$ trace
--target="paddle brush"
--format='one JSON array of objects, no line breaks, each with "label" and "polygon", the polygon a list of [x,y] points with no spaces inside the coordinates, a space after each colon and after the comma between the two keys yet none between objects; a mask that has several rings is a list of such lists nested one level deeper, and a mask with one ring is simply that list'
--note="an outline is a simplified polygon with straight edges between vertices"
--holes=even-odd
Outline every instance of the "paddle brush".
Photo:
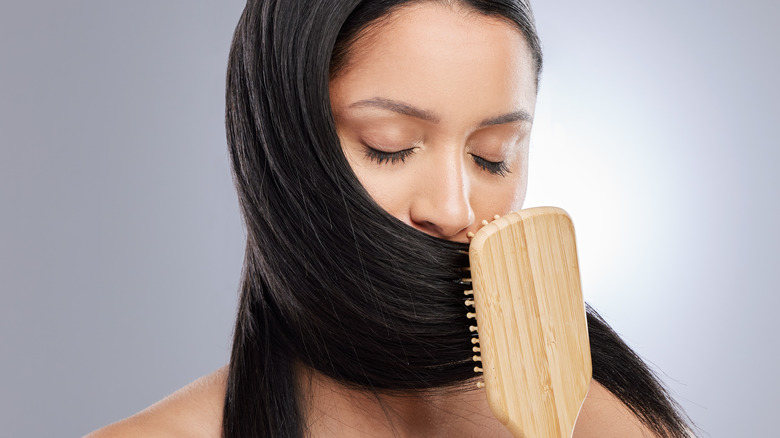
[{"label": "paddle brush", "polygon": [[472,290],[467,292],[466,306],[473,306],[475,311],[467,314],[477,322],[471,328],[473,335],[475,370],[485,379],[477,384],[485,388],[492,413],[518,438],[571,437],[577,417],[589,388],[592,372],[585,308],[581,290],[574,231],[571,219],[562,209],[550,207],[539,207],[513,212],[487,223],[472,238],[469,251],[471,279]]}]

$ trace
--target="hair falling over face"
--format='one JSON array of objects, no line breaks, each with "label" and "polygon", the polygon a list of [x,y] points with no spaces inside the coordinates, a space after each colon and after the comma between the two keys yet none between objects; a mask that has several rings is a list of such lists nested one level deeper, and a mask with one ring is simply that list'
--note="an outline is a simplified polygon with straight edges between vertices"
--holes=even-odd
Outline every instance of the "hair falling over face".
[{"label": "hair falling over face", "polygon": [[[378,206],[358,180],[341,148],[328,95],[329,79],[349,62],[350,48],[362,31],[400,8],[420,1],[400,0],[248,0],[235,32],[229,58],[226,97],[226,129],[234,180],[247,232],[247,241],[223,416],[223,437],[304,437],[306,421],[294,368],[308,367],[346,386],[388,393],[457,387],[475,376],[474,350],[464,294],[469,285],[461,280],[468,265],[468,244],[439,239],[408,226]],[[620,398],[642,421],[662,436],[687,436],[685,419],[653,374],[592,309],[587,312],[595,379]],[[521,31],[533,56],[537,78],[543,61],[530,6],[525,0],[453,0],[439,3],[456,4],[477,14],[504,19]]]}]

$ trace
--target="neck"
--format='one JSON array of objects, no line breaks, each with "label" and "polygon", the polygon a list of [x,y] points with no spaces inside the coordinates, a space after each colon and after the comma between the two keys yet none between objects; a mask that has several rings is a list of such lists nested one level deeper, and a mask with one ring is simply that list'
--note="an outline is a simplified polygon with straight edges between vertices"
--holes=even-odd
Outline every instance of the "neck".
[{"label": "neck", "polygon": [[307,368],[299,367],[298,376],[302,407],[306,420],[308,437],[362,437],[366,436],[381,437],[457,437],[462,438],[483,436],[500,437],[512,437],[509,433],[493,416],[489,409],[484,390],[478,390],[472,381],[465,385],[476,389],[453,389],[388,395],[348,388],[317,372]]}]

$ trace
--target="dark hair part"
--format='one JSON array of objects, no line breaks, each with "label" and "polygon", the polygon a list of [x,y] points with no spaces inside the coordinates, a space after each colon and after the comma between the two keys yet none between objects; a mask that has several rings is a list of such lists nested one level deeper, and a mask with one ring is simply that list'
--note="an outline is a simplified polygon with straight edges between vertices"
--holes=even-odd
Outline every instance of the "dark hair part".
[{"label": "dark hair part", "polygon": [[[357,180],[341,149],[331,110],[328,91],[329,76],[348,62],[349,47],[367,27],[401,7],[421,0],[249,0],[238,23],[230,52],[226,96],[226,127],[233,174],[248,236],[223,416],[223,437],[303,437],[305,426],[294,369],[301,364],[347,386],[380,392],[413,391],[452,387],[474,376],[469,328],[463,297],[462,268],[468,265],[467,245],[434,238],[400,222],[377,205]],[[595,378],[629,405],[645,423],[668,436],[682,436],[684,423],[659,385],[639,359],[615,365],[608,357],[637,358],[602,321],[591,316],[592,347]],[[524,34],[540,72],[542,57],[530,7],[526,1],[455,0],[443,2],[512,21]]]}]

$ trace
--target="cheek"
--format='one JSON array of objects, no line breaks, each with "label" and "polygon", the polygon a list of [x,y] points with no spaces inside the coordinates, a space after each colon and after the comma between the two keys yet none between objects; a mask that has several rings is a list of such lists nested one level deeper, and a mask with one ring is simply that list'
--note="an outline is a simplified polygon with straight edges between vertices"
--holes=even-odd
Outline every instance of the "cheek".
[{"label": "cheek", "polygon": [[504,215],[511,211],[516,211],[522,208],[526,194],[527,184],[527,161],[524,156],[522,160],[514,169],[512,173],[503,178],[478,179],[472,187],[471,199],[472,207],[478,220],[486,219],[490,220],[495,214]]},{"label": "cheek", "polygon": [[515,211],[520,210],[523,206],[527,190],[528,174],[528,167],[527,154],[523,159],[521,167],[521,171],[517,179],[517,182],[515,186],[514,197],[512,206],[510,208],[511,211]]},{"label": "cheek", "polygon": [[491,220],[494,215],[504,215],[511,211],[519,210],[522,206],[525,195],[525,187],[521,184],[507,184],[502,182],[501,184],[493,184],[475,191],[472,195],[472,205],[476,218],[480,221],[483,219]]},{"label": "cheek", "polygon": [[413,174],[406,174],[401,171],[390,172],[385,169],[378,169],[376,165],[369,163],[365,163],[362,157],[354,156],[355,152],[351,152],[344,150],[354,173],[371,198],[385,211],[402,221],[409,223],[409,201],[413,195],[415,182]]}]

